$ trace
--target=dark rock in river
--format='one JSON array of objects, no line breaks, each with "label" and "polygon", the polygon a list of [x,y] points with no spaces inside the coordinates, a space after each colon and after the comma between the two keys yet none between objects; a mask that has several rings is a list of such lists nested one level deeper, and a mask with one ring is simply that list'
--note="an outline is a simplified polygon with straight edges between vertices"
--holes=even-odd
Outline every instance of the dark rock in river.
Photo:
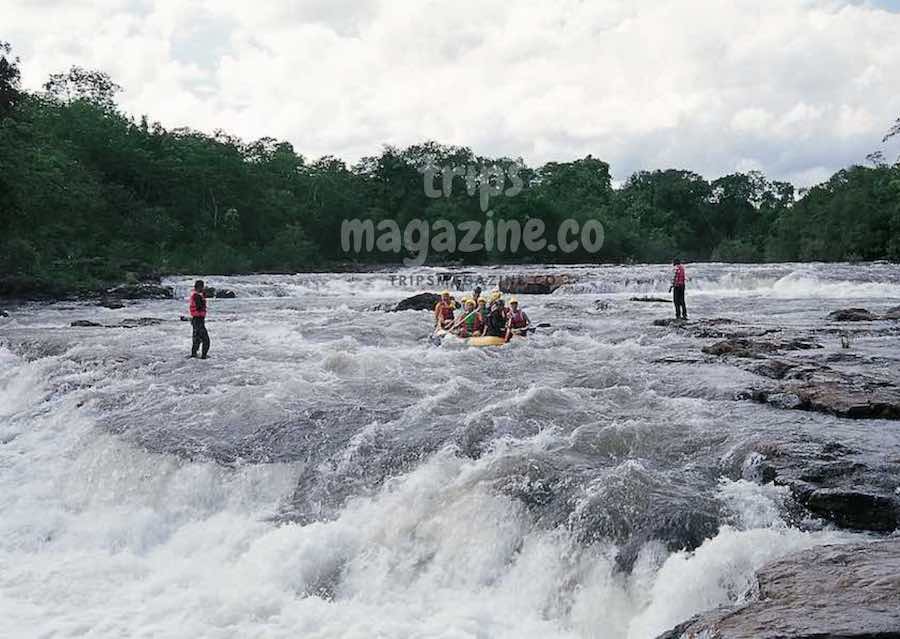
[{"label": "dark rock in river", "polygon": [[900,306],[897,306],[887,310],[882,319],[891,320],[900,320]]},{"label": "dark rock in river", "polygon": [[226,289],[207,286],[205,289],[205,294],[207,298],[226,299],[232,299],[236,298],[236,293],[230,289]]},{"label": "dark rock in river", "polygon": [[174,292],[172,288],[161,286],[154,284],[141,283],[139,284],[125,284],[109,289],[105,293],[105,297],[115,299],[174,299]]},{"label": "dark rock in river", "polygon": [[70,327],[102,327],[102,324],[86,320],[77,320],[70,323]]},{"label": "dark rock in river", "polygon": [[671,303],[674,301],[671,299],[656,297],[632,297],[628,300],[634,302],[657,303]]},{"label": "dark rock in river", "polygon": [[842,527],[880,532],[891,532],[897,528],[900,521],[896,500],[886,496],[850,490],[836,489],[820,489],[812,492],[803,503],[809,511]]},{"label": "dark rock in river", "polygon": [[102,298],[98,305],[106,308],[115,310],[124,308],[126,306],[123,302],[116,300],[111,300],[106,298]]},{"label": "dark rock in river", "polygon": [[868,544],[822,546],[788,556],[765,566],[757,574],[758,594],[751,603],[718,609],[699,615],[663,634],[658,639],[708,638],[719,639],[900,639],[900,540],[889,540]]},{"label": "dark rock in river", "polygon": [[426,292],[412,296],[401,301],[391,309],[387,310],[394,311],[419,310],[433,310],[435,305],[440,301],[440,296],[437,294]]},{"label": "dark rock in river", "polygon": [[665,318],[663,319],[657,319],[653,321],[653,325],[659,327],[674,327],[679,328],[684,327],[688,324],[687,320],[671,318]]},{"label": "dark rock in river", "polygon": [[165,321],[159,318],[145,317],[140,318],[127,318],[120,321],[119,323],[106,325],[86,320],[78,320],[71,322],[70,327],[92,327],[115,328],[132,328],[149,326],[161,324]]},{"label": "dark rock in river", "polygon": [[159,318],[145,317],[139,318],[128,318],[124,319],[117,324],[111,327],[130,328],[149,326],[161,324],[165,321]]},{"label": "dark rock in river", "polygon": [[0,317],[9,317],[9,313],[8,312],[4,310],[0,310]]},{"label": "dark rock in river", "polygon": [[561,286],[572,283],[574,281],[572,277],[566,274],[545,274],[541,275],[513,275],[501,277],[499,281],[499,290],[504,293],[525,294],[548,294],[552,293]]},{"label": "dark rock in river", "polygon": [[827,319],[831,321],[843,322],[846,321],[872,321],[879,318],[866,309],[858,308],[849,308],[847,309],[842,309],[829,313]]}]

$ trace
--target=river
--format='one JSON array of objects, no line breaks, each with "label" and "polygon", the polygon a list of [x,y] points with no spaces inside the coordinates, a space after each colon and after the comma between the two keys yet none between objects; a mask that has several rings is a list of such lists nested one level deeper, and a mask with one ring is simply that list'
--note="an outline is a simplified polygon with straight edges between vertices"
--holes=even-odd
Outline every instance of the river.
[{"label": "river", "polygon": [[[176,300],[137,301],[117,310],[77,301],[16,306],[0,325],[0,636],[13,637],[596,638],[650,639],[698,612],[751,596],[754,571],[771,559],[814,545],[865,540],[868,534],[838,529],[799,510],[785,487],[762,482],[756,470],[760,442],[846,443],[875,465],[882,459],[900,459],[900,431],[895,420],[850,420],[734,399],[756,380],[753,374],[712,358],[696,359],[704,340],[651,322],[674,314],[671,305],[633,302],[631,296],[665,295],[671,268],[659,265],[471,269],[487,282],[504,272],[565,272],[578,278],[550,295],[518,296],[533,321],[551,325],[501,348],[471,348],[457,342],[431,344],[429,313],[367,311],[418,292],[386,272],[208,277],[208,284],[233,290],[237,298],[209,300],[210,360],[189,360],[190,326],[179,321],[193,277],[171,278]],[[688,265],[688,310],[692,319],[725,317],[781,332],[827,327],[827,312],[846,307],[882,308],[900,304],[900,266],[885,264]],[[900,384],[898,338],[860,335],[851,346],[862,358],[854,364]],[[161,318],[163,322],[135,328],[72,328],[75,319],[110,324],[137,317]],[[816,358],[841,351],[839,336],[826,333]]]}]

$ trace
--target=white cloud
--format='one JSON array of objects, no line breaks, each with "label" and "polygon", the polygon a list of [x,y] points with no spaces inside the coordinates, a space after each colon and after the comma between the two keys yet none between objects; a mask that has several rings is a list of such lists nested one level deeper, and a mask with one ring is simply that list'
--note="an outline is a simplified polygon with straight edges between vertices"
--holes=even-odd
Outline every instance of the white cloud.
[{"label": "white cloud", "polygon": [[691,168],[712,177],[752,165],[777,178],[816,179],[850,163],[862,161],[900,111],[893,79],[900,64],[900,15],[871,6],[826,0],[709,2],[670,0],[640,6],[629,0],[598,2],[523,0],[459,0],[455,2],[404,2],[393,0],[313,0],[274,2],[161,0],[142,2],[115,0],[55,3],[0,0],[7,37],[22,57],[25,83],[34,89],[51,73],[75,64],[104,69],[126,88],[122,103],[130,113],[146,113],[169,126],[186,125],[209,131],[219,127],[248,138],[270,135],[289,140],[308,157],[331,153],[352,162],[387,143],[405,145],[431,139],[470,146],[482,154],[520,156],[534,164],[592,154],[610,161],[619,180],[639,168]]}]

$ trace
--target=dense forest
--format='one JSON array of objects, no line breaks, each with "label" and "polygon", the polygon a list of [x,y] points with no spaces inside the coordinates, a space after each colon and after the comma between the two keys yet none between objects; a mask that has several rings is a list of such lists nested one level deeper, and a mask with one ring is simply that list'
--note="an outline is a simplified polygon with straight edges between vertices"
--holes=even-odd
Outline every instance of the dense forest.
[{"label": "dense forest", "polygon": [[458,186],[448,197],[429,197],[423,185],[423,166],[515,166],[523,187],[515,197],[496,197],[489,203],[496,219],[540,218],[551,230],[565,218],[601,220],[606,240],[599,253],[504,253],[495,249],[461,254],[430,252],[431,262],[594,262],[666,262],[676,255],[688,260],[760,261],[900,259],[900,162],[890,164],[876,153],[867,164],[841,170],[824,183],[798,193],[790,183],[769,180],[758,172],[731,174],[711,181],[688,170],[639,171],[614,189],[608,164],[592,157],[529,168],[519,159],[478,157],[471,149],[428,142],[403,149],[391,147],[350,167],[334,156],[308,160],[287,142],[265,138],[248,143],[219,130],[211,135],[185,128],[168,130],[144,117],[137,122],[116,106],[117,85],[104,73],[76,68],[50,77],[41,92],[22,91],[19,64],[9,45],[0,46],[0,292],[89,288],[131,277],[178,272],[219,274],[256,271],[298,271],[348,263],[399,262],[404,255],[390,252],[345,253],[339,238],[343,219],[395,220],[401,227],[411,219],[461,221],[486,219],[479,197]]}]

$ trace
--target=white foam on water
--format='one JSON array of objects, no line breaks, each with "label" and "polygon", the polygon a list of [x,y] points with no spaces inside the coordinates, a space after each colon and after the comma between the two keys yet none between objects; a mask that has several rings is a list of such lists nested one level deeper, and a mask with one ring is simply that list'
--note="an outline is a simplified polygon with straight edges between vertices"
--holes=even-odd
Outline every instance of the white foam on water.
[{"label": "white foam on water", "polygon": [[[227,468],[148,453],[97,429],[90,415],[79,410],[77,394],[50,398],[37,382],[55,360],[21,363],[4,354],[0,396],[5,426],[19,435],[0,449],[0,585],[6,604],[0,617],[0,636],[172,637],[449,638],[504,637],[520,639],[558,637],[649,638],[698,611],[739,598],[749,584],[754,570],[773,557],[834,538],[772,525],[750,530],[727,528],[692,553],[667,554],[655,544],[646,546],[630,576],[616,571],[613,546],[578,544],[566,530],[541,530],[521,503],[492,490],[491,467],[506,455],[548,450],[558,439],[550,430],[525,440],[502,439],[478,461],[461,457],[447,447],[412,471],[388,481],[376,495],[351,499],[333,521],[278,525],[267,518],[294,487],[300,465],[264,465]],[[734,506],[760,498],[747,482],[722,489],[726,500]]]}]

